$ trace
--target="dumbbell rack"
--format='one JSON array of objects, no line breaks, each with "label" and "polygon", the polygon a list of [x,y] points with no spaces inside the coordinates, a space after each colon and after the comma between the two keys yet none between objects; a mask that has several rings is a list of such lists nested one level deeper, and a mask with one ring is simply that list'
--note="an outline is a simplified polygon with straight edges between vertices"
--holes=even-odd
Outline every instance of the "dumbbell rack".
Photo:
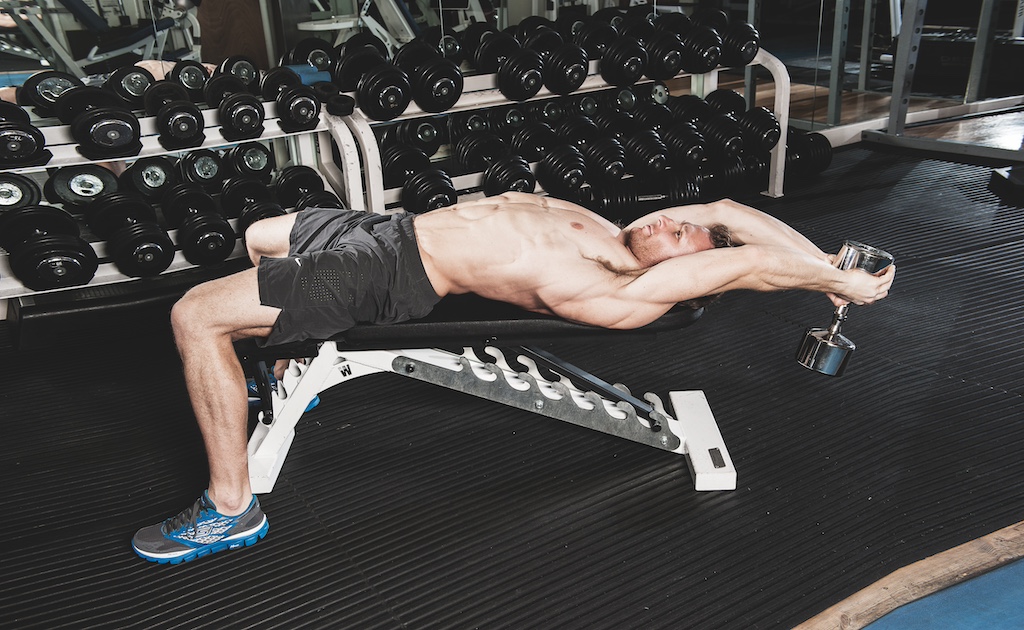
[{"label": "dumbbell rack", "polygon": [[[289,133],[281,129],[274,102],[263,102],[266,113],[263,135],[252,140],[272,142],[278,169],[289,164],[314,165],[331,188],[353,209],[364,209],[362,183],[358,166],[353,170],[348,162],[336,164],[329,149],[332,140],[337,143],[342,155],[354,154],[357,149],[353,135],[345,130],[331,129],[322,118],[317,127],[308,131]],[[89,160],[80,153],[71,135],[69,126],[63,125],[39,127],[46,140],[46,147],[54,156],[43,166],[11,169],[26,176],[46,169],[74,165],[122,160],[130,162],[143,157],[173,154],[185,154],[198,149],[224,149],[245,141],[232,141],[224,138],[219,128],[216,109],[201,110],[205,121],[205,141],[199,146],[171,151],[159,144],[156,117],[139,117],[142,149],[136,156],[103,160]],[[108,258],[105,241],[93,241],[92,245],[101,261],[95,276],[85,285],[38,291],[27,289],[13,276],[6,252],[0,249],[0,317],[6,317],[9,300],[33,294],[74,291],[86,287],[152,280],[124,276]],[[196,268],[177,250],[172,263],[161,275]],[[245,257],[245,251],[239,238],[228,260]],[[172,242],[177,243],[177,230],[169,230]],[[237,227],[238,219],[230,219],[233,228]]]},{"label": "dumbbell rack", "polygon": [[[463,94],[457,104],[441,114],[424,112],[413,103],[395,120],[384,123],[367,119],[358,108],[351,116],[341,118],[325,115],[326,123],[339,145],[354,136],[358,152],[340,152],[347,163],[343,169],[347,172],[358,172],[360,159],[364,166],[363,173],[367,208],[376,212],[384,212],[400,200],[401,188],[385,189],[379,146],[371,127],[423,116],[435,116],[508,105],[510,101],[498,90],[496,74],[465,76]],[[762,193],[771,197],[781,197],[783,193],[785,158],[790,99],[790,77],[784,65],[779,59],[762,49],[748,65],[760,65],[770,72],[775,84],[774,112],[782,130],[778,145],[771,151],[768,188]],[[718,87],[718,74],[728,68],[719,67],[705,74],[679,74],[675,79],[689,77],[691,81],[691,93],[703,97]],[[591,61],[587,79],[573,95],[614,88],[602,79],[599,73],[599,61]],[[479,188],[482,180],[482,172],[452,177],[455,190],[462,191]],[[560,97],[543,87],[529,102]],[[648,80],[637,83],[643,86]]]}]

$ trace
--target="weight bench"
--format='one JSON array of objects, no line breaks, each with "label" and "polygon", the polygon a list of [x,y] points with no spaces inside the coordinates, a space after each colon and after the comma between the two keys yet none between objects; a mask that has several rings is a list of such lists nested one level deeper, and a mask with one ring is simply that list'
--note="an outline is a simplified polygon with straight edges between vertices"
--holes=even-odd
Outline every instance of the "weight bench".
[{"label": "weight bench", "polygon": [[108,36],[113,30],[106,20],[82,0],[57,0],[88,32],[94,33],[100,42],[93,46],[84,58],[76,60],[53,27],[48,27],[40,8],[23,6],[10,0],[2,0],[0,6],[8,11],[14,19],[17,26],[35,48],[38,55],[46,59],[53,67],[63,69],[79,77],[88,76],[87,65],[106,61],[130,53],[135,53],[143,59],[162,59],[167,38],[173,28],[182,29],[190,43],[192,39],[191,30],[198,32],[198,22],[187,11],[177,11],[171,6],[166,6],[164,12],[176,17],[162,17],[151,22],[140,22],[138,26],[114,39]]},{"label": "weight bench", "polygon": [[[669,414],[656,394],[646,393],[643,400],[633,397],[623,385],[612,385],[540,349],[524,345],[545,340],[591,337],[604,343],[615,339],[682,328],[695,322],[703,312],[678,306],[654,323],[632,331],[615,331],[567,322],[470,295],[446,296],[426,318],[390,325],[359,325],[333,338],[271,347],[260,347],[254,339],[237,343],[236,351],[246,373],[255,379],[261,403],[260,419],[248,442],[250,480],[254,493],[271,492],[295,435],[295,428],[306,407],[318,393],[336,385],[371,373],[388,372],[435,384],[686,456],[697,490],[735,490],[736,472],[705,396],[702,391],[672,391],[669,396],[675,416]],[[283,378],[272,389],[267,374],[270,361],[288,357],[307,357],[305,364],[292,360]],[[509,357],[497,347],[518,346]],[[462,348],[461,353],[440,349],[444,346]]]}]

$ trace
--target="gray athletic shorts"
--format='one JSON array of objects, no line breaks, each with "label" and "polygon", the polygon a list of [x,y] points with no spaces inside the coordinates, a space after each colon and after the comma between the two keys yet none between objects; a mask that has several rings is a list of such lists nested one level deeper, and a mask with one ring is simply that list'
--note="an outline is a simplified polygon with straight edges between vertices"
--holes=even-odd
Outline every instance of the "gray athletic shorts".
[{"label": "gray athletic shorts", "polygon": [[290,235],[289,257],[285,258],[262,258],[258,268],[259,295],[262,304],[282,309],[271,333],[261,345],[274,345],[307,339],[327,339],[360,323],[389,324],[426,316],[440,299],[426,276],[413,230],[413,215],[404,212],[386,216],[367,212],[312,208],[298,214]]}]

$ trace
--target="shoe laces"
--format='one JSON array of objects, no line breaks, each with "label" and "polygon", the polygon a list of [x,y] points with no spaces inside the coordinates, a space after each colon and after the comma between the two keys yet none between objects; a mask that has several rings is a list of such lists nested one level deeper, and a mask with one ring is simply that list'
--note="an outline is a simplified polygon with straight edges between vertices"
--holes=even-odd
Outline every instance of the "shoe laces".
[{"label": "shoe laces", "polygon": [[205,510],[209,509],[209,505],[201,497],[196,500],[192,506],[183,510],[178,514],[166,520],[164,526],[165,532],[172,532],[176,531],[184,525],[188,524],[193,532],[197,529],[197,521]]}]

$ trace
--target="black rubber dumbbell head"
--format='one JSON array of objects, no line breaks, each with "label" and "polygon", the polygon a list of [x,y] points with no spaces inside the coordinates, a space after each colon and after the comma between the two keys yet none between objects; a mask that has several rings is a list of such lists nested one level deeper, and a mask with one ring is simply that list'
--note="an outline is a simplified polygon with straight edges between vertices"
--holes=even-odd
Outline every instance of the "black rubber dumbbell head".
[{"label": "black rubber dumbbell head", "polygon": [[34,180],[26,176],[11,172],[1,172],[0,177],[0,213],[27,206],[39,204],[41,196],[41,191]]},{"label": "black rubber dumbbell head", "polygon": [[0,213],[0,244],[9,254],[8,261],[15,276],[27,288],[36,291],[83,285],[89,282],[94,276],[98,267],[98,259],[92,247],[79,237],[79,228],[73,217],[61,209],[51,206],[33,205]]},{"label": "black rubber dumbbell head", "polygon": [[85,211],[91,230],[107,241],[107,254],[114,262],[121,273],[131,277],[147,277],[157,275],[168,268],[174,257],[174,246],[166,232],[158,226],[154,208],[138,194],[127,192],[104,194],[92,202]]},{"label": "black rubber dumbbell head", "polygon": [[54,172],[45,182],[43,191],[48,202],[63,205],[69,212],[77,212],[101,195],[118,191],[119,187],[118,179],[112,171],[97,164],[82,164],[63,167]]},{"label": "black rubber dumbbell head", "polygon": [[118,189],[138,192],[145,198],[152,201],[158,201],[173,187],[178,184],[179,176],[175,163],[165,156],[148,156],[140,158],[130,165],[118,178]]}]

